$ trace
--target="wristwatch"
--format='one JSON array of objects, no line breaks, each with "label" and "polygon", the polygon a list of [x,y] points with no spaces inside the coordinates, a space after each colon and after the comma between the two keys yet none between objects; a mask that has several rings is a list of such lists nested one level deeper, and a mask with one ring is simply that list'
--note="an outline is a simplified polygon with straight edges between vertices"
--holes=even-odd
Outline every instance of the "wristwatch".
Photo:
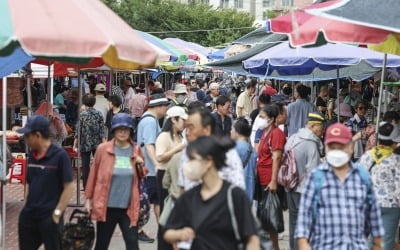
[{"label": "wristwatch", "polygon": [[61,216],[62,212],[60,209],[55,209],[54,211],[54,215],[57,216]]}]

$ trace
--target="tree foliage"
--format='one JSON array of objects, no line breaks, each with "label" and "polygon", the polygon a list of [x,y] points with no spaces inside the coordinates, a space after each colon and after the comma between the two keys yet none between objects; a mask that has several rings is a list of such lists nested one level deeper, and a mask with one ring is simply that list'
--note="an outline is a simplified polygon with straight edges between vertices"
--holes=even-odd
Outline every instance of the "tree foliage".
[{"label": "tree foliage", "polygon": [[[161,33],[153,34],[161,38],[174,37],[193,42],[198,43],[204,46],[216,46],[222,44],[231,42],[236,39],[253,30],[255,28],[237,29],[228,29],[231,28],[251,27],[254,20],[249,14],[232,9],[215,9],[207,4],[193,3],[185,4],[170,0],[163,1],[163,0],[103,0],[108,6],[134,28],[146,32],[160,31],[164,32],[171,31],[167,33]],[[178,33],[172,31],[190,31],[192,32]],[[193,32],[193,30],[211,30],[209,31],[203,31]],[[228,30],[216,30],[218,29],[226,29]]]}]

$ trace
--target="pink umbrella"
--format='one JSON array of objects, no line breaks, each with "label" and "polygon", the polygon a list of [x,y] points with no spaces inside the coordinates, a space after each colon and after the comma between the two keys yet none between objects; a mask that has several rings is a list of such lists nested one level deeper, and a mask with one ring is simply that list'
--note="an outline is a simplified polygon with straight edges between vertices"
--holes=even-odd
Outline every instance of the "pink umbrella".
[{"label": "pink umbrella", "polygon": [[322,33],[325,39],[329,42],[353,43],[360,44],[380,43],[386,40],[391,33],[391,32],[380,29],[373,28],[330,19],[309,14],[305,11],[321,9],[337,3],[341,0],[336,0],[312,5],[303,9],[295,11],[279,17],[269,20],[269,26],[270,30],[275,33],[288,34],[291,46],[297,46],[312,45],[317,43],[320,34]]},{"label": "pink umbrella", "polygon": [[135,69],[150,65],[154,65],[157,55],[153,48],[147,43],[126,23],[99,0],[28,0],[9,0],[0,2],[0,13],[2,30],[0,30],[0,53],[6,53],[20,46],[26,52],[40,58],[46,58],[53,61],[58,60],[72,62],[79,62],[79,59],[86,59],[87,63],[91,58],[100,57],[110,67],[122,69]]}]

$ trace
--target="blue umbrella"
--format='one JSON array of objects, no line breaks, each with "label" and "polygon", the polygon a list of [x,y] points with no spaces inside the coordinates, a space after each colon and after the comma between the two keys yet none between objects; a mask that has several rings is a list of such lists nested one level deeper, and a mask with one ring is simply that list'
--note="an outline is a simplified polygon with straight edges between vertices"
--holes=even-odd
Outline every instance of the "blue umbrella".
[{"label": "blue umbrella", "polygon": [[[366,48],[362,48],[350,45],[340,44],[327,44],[319,47],[307,48],[291,48],[288,42],[284,42],[280,44],[262,52],[244,61],[243,65],[246,70],[253,74],[270,75],[274,70],[281,75],[303,75],[310,74],[313,70],[317,68],[324,71],[333,70],[339,67],[354,66],[364,62],[373,67],[380,68],[383,63],[383,54],[378,52],[372,51]],[[400,56],[388,56],[387,63],[387,67],[400,67]]]},{"label": "blue umbrella", "polygon": [[0,57],[0,78],[4,77],[20,69],[28,63],[34,60],[34,58],[29,55],[22,50],[21,48],[17,48],[9,55],[4,57]]}]

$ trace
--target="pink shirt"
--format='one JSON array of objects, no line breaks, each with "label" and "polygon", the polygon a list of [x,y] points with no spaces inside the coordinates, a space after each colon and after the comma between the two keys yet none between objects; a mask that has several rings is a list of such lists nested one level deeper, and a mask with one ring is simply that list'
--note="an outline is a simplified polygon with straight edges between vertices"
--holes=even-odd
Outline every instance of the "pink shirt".
[{"label": "pink shirt", "polygon": [[129,106],[128,107],[130,111],[132,116],[137,117],[141,117],[142,115],[145,111],[147,104],[147,99],[146,95],[142,93],[137,93],[139,94],[135,94],[132,99]]}]

